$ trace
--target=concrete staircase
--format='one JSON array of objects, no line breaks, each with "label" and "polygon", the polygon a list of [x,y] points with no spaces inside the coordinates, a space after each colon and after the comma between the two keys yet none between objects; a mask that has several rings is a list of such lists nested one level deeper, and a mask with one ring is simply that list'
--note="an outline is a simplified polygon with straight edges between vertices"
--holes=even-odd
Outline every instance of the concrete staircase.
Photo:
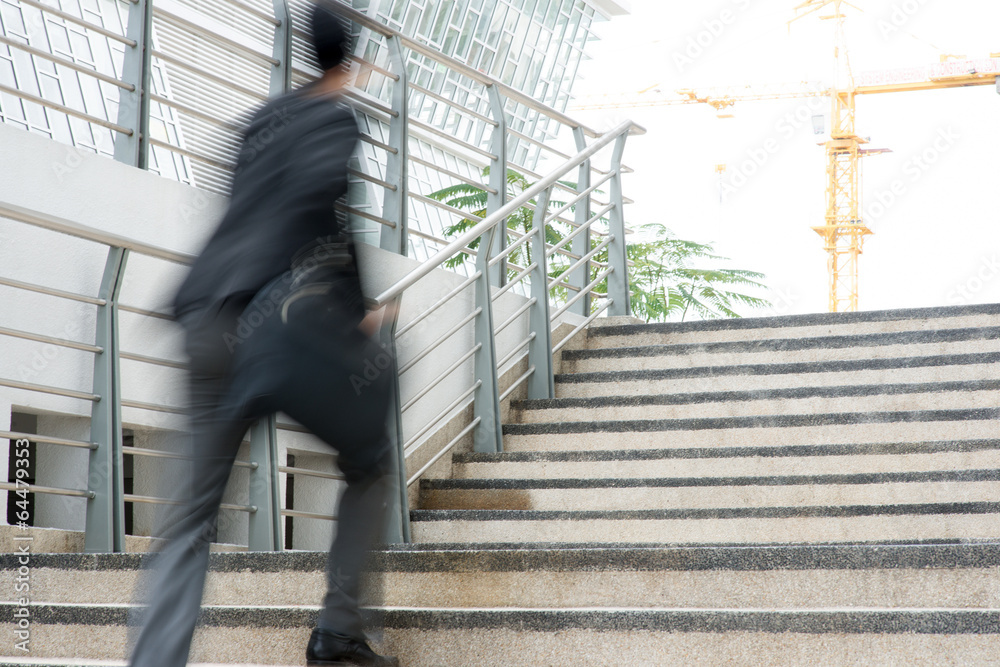
[{"label": "concrete staircase", "polygon": [[[412,512],[414,544],[378,552],[372,569],[384,577],[381,645],[409,665],[1000,665],[1000,305],[927,310],[805,316],[672,325],[621,325],[590,328],[585,349],[564,352],[555,400],[521,402],[505,432],[505,453],[455,455],[452,479],[423,481],[421,509]],[[202,621],[192,659],[205,662],[299,664],[322,590],[324,554],[214,554]],[[121,659],[125,645],[125,617],[140,560],[133,556],[35,555],[31,562],[32,656]],[[13,596],[17,557],[4,556],[1,586]],[[9,638],[14,605],[7,603],[2,624]]]}]

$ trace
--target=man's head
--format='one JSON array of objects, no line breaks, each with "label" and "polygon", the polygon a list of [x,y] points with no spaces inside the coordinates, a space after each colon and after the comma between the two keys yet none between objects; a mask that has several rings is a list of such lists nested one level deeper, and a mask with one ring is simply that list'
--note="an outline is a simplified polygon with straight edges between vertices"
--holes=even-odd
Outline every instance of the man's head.
[{"label": "man's head", "polygon": [[349,50],[349,36],[344,20],[333,7],[331,0],[321,0],[314,5],[310,18],[312,38],[320,66],[325,72],[338,67],[344,60]]}]

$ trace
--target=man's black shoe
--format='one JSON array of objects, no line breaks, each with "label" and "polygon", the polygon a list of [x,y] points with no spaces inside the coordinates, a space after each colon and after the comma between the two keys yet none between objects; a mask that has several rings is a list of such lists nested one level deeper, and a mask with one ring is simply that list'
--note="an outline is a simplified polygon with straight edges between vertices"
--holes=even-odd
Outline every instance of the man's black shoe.
[{"label": "man's black shoe", "polygon": [[377,655],[364,641],[347,636],[337,634],[317,627],[312,632],[306,651],[307,665],[342,666],[349,666],[360,665],[368,667],[398,667],[399,663],[396,658]]}]

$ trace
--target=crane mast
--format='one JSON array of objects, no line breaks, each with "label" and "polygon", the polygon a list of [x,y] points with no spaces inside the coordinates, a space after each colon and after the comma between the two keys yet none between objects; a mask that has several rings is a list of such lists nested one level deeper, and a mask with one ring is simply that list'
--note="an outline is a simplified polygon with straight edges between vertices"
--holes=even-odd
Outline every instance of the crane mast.
[{"label": "crane mast", "polygon": [[841,6],[844,0],[810,0],[796,7],[797,12],[803,12],[798,18],[833,4],[834,15],[822,18],[835,21],[835,35],[834,55],[836,68],[834,85],[830,92],[831,104],[831,126],[830,139],[826,142],[827,164],[826,214],[824,225],[812,227],[821,237],[828,256],[829,312],[854,311],[858,310],[859,282],[859,260],[865,238],[872,233],[861,217],[860,159],[865,155],[862,145],[868,142],[856,134],[856,88],[851,68],[844,24],[846,19]]}]

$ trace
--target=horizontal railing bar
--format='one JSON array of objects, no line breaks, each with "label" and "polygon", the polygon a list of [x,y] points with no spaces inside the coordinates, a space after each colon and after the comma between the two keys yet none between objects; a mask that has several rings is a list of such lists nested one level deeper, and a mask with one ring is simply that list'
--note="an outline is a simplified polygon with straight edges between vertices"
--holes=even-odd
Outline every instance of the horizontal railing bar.
[{"label": "horizontal railing bar", "polygon": [[396,228],[396,223],[374,215],[342,204],[338,202],[334,205],[334,209],[350,215],[356,215],[364,219],[370,220],[382,225],[392,228]]},{"label": "horizontal railing bar", "polygon": [[436,454],[412,477],[407,482],[407,487],[411,486],[417,480],[432,466],[446,454],[466,435],[473,429],[481,423],[482,417],[476,417],[471,423],[464,428],[446,445]]},{"label": "horizontal railing bar", "polygon": [[[131,446],[122,446],[123,454],[154,458],[161,458],[175,460],[181,460],[192,461],[197,459],[178,453]],[[255,462],[240,460],[236,459],[233,463],[234,467],[245,468],[255,470],[259,468],[259,464]]]},{"label": "horizontal railing bar", "polygon": [[411,82],[407,85],[413,90],[445,104],[452,108],[458,112],[470,116],[498,128],[499,124],[496,120],[467,108],[454,101]]},{"label": "horizontal railing bar", "polygon": [[241,124],[217,118],[209,114],[195,108],[167,98],[154,93],[150,95],[150,100],[170,107],[182,113],[196,117],[206,122],[218,125],[226,128],[234,132],[240,132],[242,128]]},{"label": "horizontal railing bar", "polygon": [[335,480],[344,480],[345,478],[342,474],[313,470],[291,466],[279,466],[278,468],[279,472],[289,474],[314,477]]},{"label": "horizontal railing bar", "polygon": [[97,33],[109,38],[114,39],[130,47],[136,47],[136,41],[68,13],[33,0],[19,0],[20,4],[32,7],[84,27]]},{"label": "horizontal railing bar", "polygon": [[481,379],[476,382],[430,421],[404,445],[404,459],[407,458],[424,443],[414,446],[414,443],[430,430],[442,419],[453,410],[457,408],[462,402],[476,391],[483,383]]},{"label": "horizontal railing bar", "polygon": [[155,18],[171,23],[176,27],[197,33],[208,41],[227,47],[235,49],[273,66],[278,66],[282,63],[270,55],[265,54],[247,45],[212,31],[206,27],[165,10],[162,5],[154,4],[154,14]]},{"label": "horizontal railing bar", "polygon": [[561,315],[587,294],[592,292],[593,288],[614,271],[614,267],[609,267],[603,271],[592,281],[564,304],[551,315],[551,321],[555,321]]},{"label": "horizontal railing bar", "polygon": [[133,132],[132,130],[103,119],[72,108],[20,90],[1,84],[0,85],[0,92],[4,92],[24,100],[29,101],[54,110],[115,131],[128,136],[132,136]]},{"label": "horizontal railing bar", "polygon": [[[532,262],[529,266],[522,269],[502,287],[494,293],[491,300],[495,301],[512,288],[538,266],[538,262]],[[512,267],[516,265],[510,264],[508,265]]]},{"label": "horizontal railing bar", "polygon": [[120,311],[152,317],[169,321],[173,321],[176,319],[169,314],[157,311],[139,308],[122,304],[118,304],[118,308]]},{"label": "horizontal railing bar", "polygon": [[508,128],[507,133],[511,135],[535,145],[564,159],[569,159],[571,156],[553,148],[545,143],[521,132]]},{"label": "horizontal railing bar", "polygon": [[470,221],[471,222],[478,222],[483,219],[472,214],[434,199],[410,191],[409,196],[416,200],[441,209]]},{"label": "horizontal railing bar", "polygon": [[[125,502],[166,505],[177,506],[184,505],[186,501],[181,501],[172,499],[126,493],[122,496]],[[227,503],[218,504],[220,509],[253,513],[257,512],[258,508],[252,505],[243,505]]]},{"label": "horizontal railing bar", "polygon": [[569,275],[582,265],[594,257],[611,243],[615,238],[613,235],[608,237],[597,246],[579,260],[572,264],[563,272],[562,276],[554,281],[549,283],[548,288],[551,289],[561,284],[572,289],[574,287],[564,282],[569,279]]},{"label": "horizontal railing bar", "polygon": [[520,207],[541,192],[550,187],[569,171],[595,154],[633,126],[632,122],[626,121],[593,142],[584,150],[487,217],[444,247],[423,263],[378,295],[375,300],[380,306],[393,299],[418,280],[431,272],[462,248],[494,227],[501,224]]},{"label": "horizontal railing bar", "polygon": [[282,509],[280,512],[282,516],[291,517],[336,521],[338,520],[338,516],[318,513],[308,512],[298,510]]},{"label": "horizontal railing bar", "polygon": [[120,352],[120,358],[138,362],[184,370],[188,369],[188,365],[183,362],[155,357],[125,352]]},{"label": "horizontal railing bar", "polygon": [[152,49],[152,56],[166,62],[174,65],[209,80],[224,86],[230,89],[261,101],[265,101],[268,99],[267,95],[258,92],[244,86],[236,83],[224,77],[186,62],[178,58],[165,53],[156,49]]},{"label": "horizontal railing bar", "polygon": [[174,414],[185,414],[186,411],[182,408],[132,400],[122,399],[120,406],[158,412]]},{"label": "horizontal railing bar", "polygon": [[362,91],[349,88],[343,88],[343,95],[352,99],[359,103],[382,113],[392,118],[398,117],[399,113],[391,108],[375,100],[361,94]]},{"label": "horizontal railing bar", "polygon": [[48,60],[56,64],[87,75],[129,91],[135,91],[134,85],[92,69],[88,67],[45,51],[0,35],[0,44],[19,49],[31,55]]},{"label": "horizontal railing bar", "polygon": [[396,74],[361,57],[354,54],[347,54],[346,59],[368,69],[372,70],[394,81],[399,81],[400,77]]},{"label": "horizontal railing bar", "polygon": [[519,343],[506,355],[496,364],[498,369],[504,366],[509,361],[515,357],[522,349],[533,341],[537,336],[537,332],[531,332],[526,338]]},{"label": "horizontal railing bar", "polygon": [[574,330],[553,347],[552,354],[554,355],[560,351],[575,335],[581,331],[609,307],[613,304],[614,300],[612,297],[608,297],[601,306],[582,323],[575,328]]},{"label": "horizontal railing bar", "polygon": [[558,211],[546,219],[546,224],[556,219],[582,199],[593,192],[613,176],[613,174],[609,174],[584,190],[578,193],[561,207]]},{"label": "horizontal railing bar", "polygon": [[351,168],[347,169],[348,174],[352,175],[363,180],[380,186],[393,192],[397,191],[397,186],[379,178],[366,174],[362,171]]},{"label": "horizontal railing bar", "polygon": [[498,400],[501,402],[505,400],[522,383],[535,372],[536,368],[535,366],[531,366],[528,370],[513,382],[500,396]]},{"label": "horizontal railing bar", "polygon": [[411,155],[408,156],[410,161],[427,167],[465,183],[484,190],[491,194],[498,194],[497,190],[491,187],[485,185],[471,178],[462,175],[426,160]]},{"label": "horizontal railing bar", "polygon": [[157,146],[192,159],[205,163],[224,171],[232,171],[234,165],[221,162],[211,157],[186,149],[171,144],[151,137],[148,140],[150,145]]},{"label": "horizontal railing bar", "polygon": [[103,306],[107,304],[106,300],[57,289],[11,279],[0,277],[0,285],[16,288],[66,299],[94,305]]},{"label": "horizontal railing bar", "polygon": [[477,352],[482,348],[482,343],[477,343],[474,347],[440,374],[431,382],[402,406],[400,412],[404,412],[422,398],[442,381],[446,377],[472,357]]},{"label": "horizontal railing bar", "polygon": [[494,336],[498,336],[504,329],[515,321],[534,304],[537,303],[537,298],[532,297],[516,311],[506,320],[495,329]]},{"label": "horizontal railing bar", "polygon": [[[555,221],[565,224],[568,226],[575,226],[575,222],[569,219],[565,218],[551,218],[546,220],[546,224],[550,224]],[[537,208],[536,204],[529,202],[523,203],[523,207],[531,211],[535,211]]]},{"label": "horizontal railing bar", "polygon": [[398,149],[376,139],[365,133],[360,133],[360,140],[377,147],[393,155],[398,154]]},{"label": "horizontal railing bar", "polygon": [[20,432],[0,430],[0,438],[4,438],[12,440],[26,439],[36,443],[40,443],[93,450],[98,448],[97,443],[38,435]]},{"label": "horizontal railing bar", "polygon": [[[440,244],[447,244],[446,240],[434,236],[412,228],[407,231],[409,235],[425,239]],[[466,247],[461,251],[474,257],[478,256],[478,252],[470,248]],[[374,299],[371,302],[374,309],[378,303]]]},{"label": "horizontal railing bar", "polygon": [[66,489],[55,487],[49,487],[30,484],[20,484],[8,482],[0,482],[0,489],[11,491],[21,491],[29,493],[36,493],[48,495],[57,495],[92,499],[97,496],[94,492],[71,489]]},{"label": "horizontal railing bar", "polygon": [[453,335],[459,331],[483,311],[482,307],[478,307],[467,315],[445,333],[441,335],[433,342],[429,346],[425,348],[399,369],[398,374],[401,375],[410,369]]},{"label": "horizontal railing bar", "polygon": [[470,286],[482,275],[482,271],[476,271],[473,275],[469,277],[443,297],[428,308],[424,310],[416,317],[397,329],[396,334],[397,339],[435,311],[440,307],[451,300],[455,296]]},{"label": "horizontal railing bar", "polygon": [[103,348],[98,346],[65,339],[57,338],[25,331],[0,327],[0,335],[1,335],[39,342],[62,347],[98,354],[103,353]]},{"label": "horizontal railing bar", "polygon": [[[540,229],[536,228],[523,235],[514,242],[510,244],[500,253],[496,256],[492,258],[488,261],[489,266],[493,266],[504,259],[528,241],[540,231]],[[512,232],[513,230],[508,229],[508,233]]]},{"label": "horizontal railing bar", "polygon": [[480,148],[462,140],[449,133],[417,120],[412,119],[408,122],[410,126],[435,135],[491,160],[497,160],[498,156],[486,150]]},{"label": "horizontal railing bar", "polygon": [[[588,229],[604,215],[614,207],[614,204],[609,204],[588,220],[580,225],[573,231],[558,242],[546,250],[546,257],[550,256],[556,252],[581,233]],[[576,255],[576,259],[580,259],[580,256]]]}]

